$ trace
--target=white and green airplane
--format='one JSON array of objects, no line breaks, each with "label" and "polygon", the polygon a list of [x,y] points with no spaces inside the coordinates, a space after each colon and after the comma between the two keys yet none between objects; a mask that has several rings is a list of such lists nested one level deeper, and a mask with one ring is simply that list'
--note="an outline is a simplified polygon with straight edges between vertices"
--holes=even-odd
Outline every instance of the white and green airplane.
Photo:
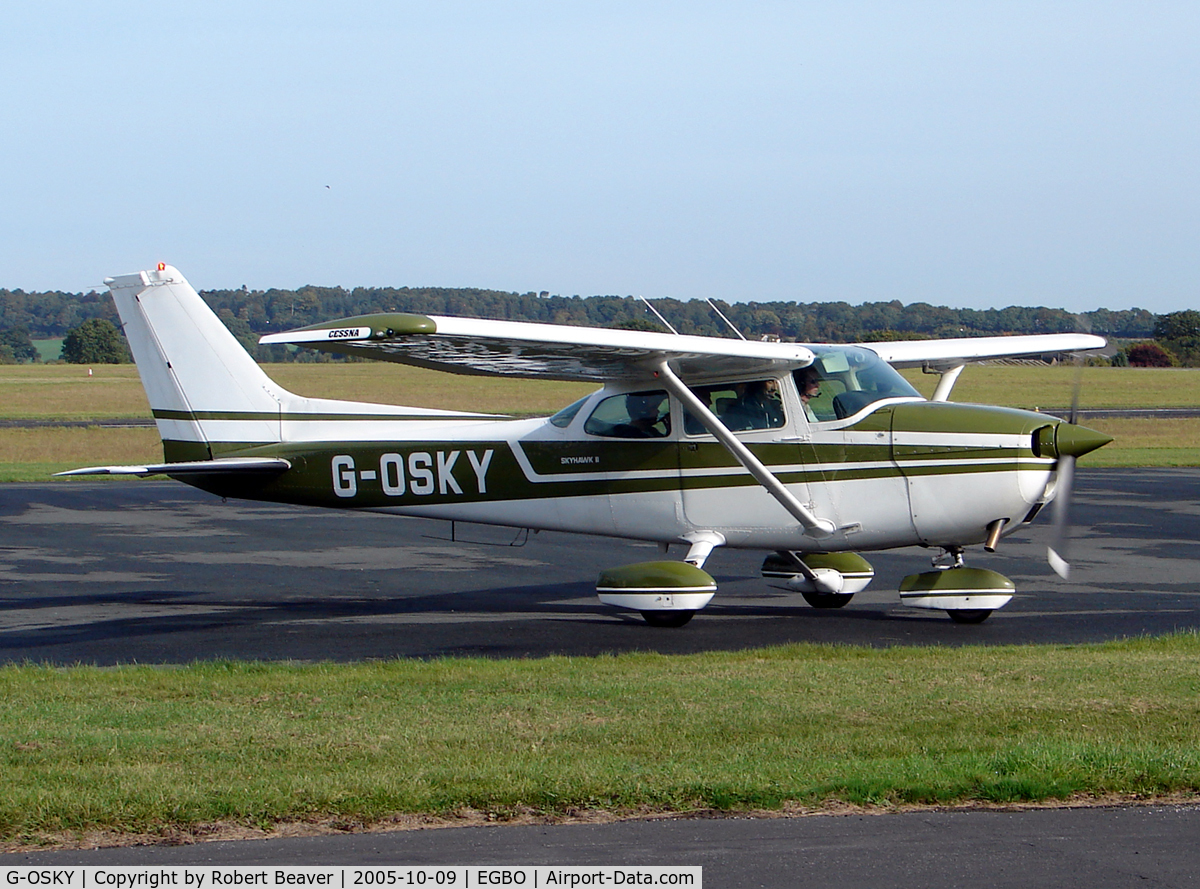
[{"label": "white and green airplane", "polygon": [[[347,318],[261,338],[262,343],[282,343],[460,373],[592,381],[603,387],[548,418],[530,419],[304,397],[288,392],[267,376],[175,268],[160,263],[157,269],[107,279],[163,441],[163,464],[93,467],[63,474],[166,475],[220,496],[637,539],[688,548],[682,559],[645,562],[602,571],[596,588],[603,603],[637,611],[655,626],[681,626],[712,599],[717,585],[703,567],[714,547],[768,550],[762,573],[773,584],[800,593],[816,608],[842,607],[871,581],[874,571],[860,552],[914,546],[937,549],[933,569],[904,578],[899,594],[906,605],[945,611],[958,622],[977,623],[1012,599],[1014,583],[994,571],[963,566],[963,549],[977,543],[994,550],[1000,538],[1026,526],[1057,495],[1064,500],[1075,458],[1111,441],[1101,433],[1041,413],[947,402],[962,367],[984,359],[1072,352],[1102,347],[1103,338],[1074,334],[835,345],[803,344],[394,313]],[[926,400],[893,368],[918,366],[942,374],[932,400]],[[1051,549],[1051,563],[1063,574],[1067,563]]]}]

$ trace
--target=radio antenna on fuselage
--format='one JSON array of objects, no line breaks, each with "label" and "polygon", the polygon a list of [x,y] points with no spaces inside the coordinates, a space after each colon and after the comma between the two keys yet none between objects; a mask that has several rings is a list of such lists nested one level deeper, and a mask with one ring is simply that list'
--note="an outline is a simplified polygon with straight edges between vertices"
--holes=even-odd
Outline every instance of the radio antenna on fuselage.
[{"label": "radio antenna on fuselage", "polygon": [[662,316],[644,296],[639,295],[639,299],[643,301],[647,307],[657,318],[672,334],[679,335],[678,331]]},{"label": "radio antenna on fuselage", "polygon": [[733,331],[740,339],[745,340],[747,339],[733,323],[726,316],[717,306],[711,298],[706,298],[706,301],[715,312]]}]

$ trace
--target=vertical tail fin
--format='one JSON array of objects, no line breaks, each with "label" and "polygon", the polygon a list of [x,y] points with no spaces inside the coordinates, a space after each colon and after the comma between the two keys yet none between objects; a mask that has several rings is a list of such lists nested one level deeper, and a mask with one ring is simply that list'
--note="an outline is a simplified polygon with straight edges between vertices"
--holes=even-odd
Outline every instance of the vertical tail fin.
[{"label": "vertical tail fin", "polygon": [[281,406],[294,397],[269,378],[175,267],[160,265],[159,269],[107,279],[163,442],[167,461],[209,459],[223,451],[281,440]]}]

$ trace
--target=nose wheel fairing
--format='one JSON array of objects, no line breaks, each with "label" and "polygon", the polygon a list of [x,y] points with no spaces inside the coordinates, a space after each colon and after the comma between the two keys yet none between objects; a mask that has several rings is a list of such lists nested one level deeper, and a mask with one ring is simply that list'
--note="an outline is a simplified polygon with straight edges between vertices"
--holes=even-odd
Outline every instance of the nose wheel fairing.
[{"label": "nose wheel fairing", "polygon": [[919,608],[947,611],[957,622],[978,623],[987,617],[990,612],[1007,604],[1016,592],[1013,581],[997,572],[986,569],[957,566],[906,576],[900,584],[900,596],[903,604]]}]

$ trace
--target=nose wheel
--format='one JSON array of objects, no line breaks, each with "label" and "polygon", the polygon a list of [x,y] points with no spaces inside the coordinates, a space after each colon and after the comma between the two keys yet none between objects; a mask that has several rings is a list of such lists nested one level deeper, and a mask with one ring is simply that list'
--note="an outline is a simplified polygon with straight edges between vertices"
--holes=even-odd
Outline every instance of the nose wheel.
[{"label": "nose wheel", "polygon": [[690,621],[696,612],[691,610],[675,610],[671,611],[642,611],[641,615],[649,626],[660,628],[677,628],[682,627]]}]

